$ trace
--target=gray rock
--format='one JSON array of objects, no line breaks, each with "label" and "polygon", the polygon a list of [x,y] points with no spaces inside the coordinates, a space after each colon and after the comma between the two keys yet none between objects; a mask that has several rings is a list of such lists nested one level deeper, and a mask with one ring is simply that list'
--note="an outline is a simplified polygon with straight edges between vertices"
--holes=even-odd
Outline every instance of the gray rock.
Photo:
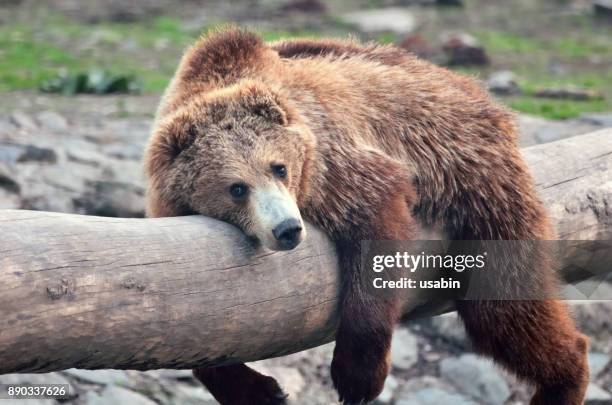
[{"label": "gray rock", "polygon": [[21,200],[18,195],[7,191],[0,186],[0,209],[21,209]]},{"label": "gray rock", "polygon": [[139,143],[124,143],[118,144],[104,145],[102,149],[104,153],[111,157],[119,159],[135,160],[139,161],[142,159],[143,151],[143,145]]},{"label": "gray rock", "polygon": [[16,111],[11,114],[10,118],[10,122],[16,126],[21,129],[28,130],[33,130],[37,128],[37,126],[33,119],[27,114],[21,111]]},{"label": "gray rock", "polygon": [[154,378],[172,379],[179,380],[190,380],[195,379],[193,375],[192,370],[183,370],[161,369],[156,370],[152,370],[143,373]]},{"label": "gray rock", "polygon": [[462,0],[436,0],[436,4],[438,5],[445,6],[463,6],[464,4]]},{"label": "gray rock", "polygon": [[82,196],[75,198],[73,201],[76,212],[88,215],[106,216],[113,217],[144,217],[144,194],[142,189],[131,184],[122,183],[113,181],[93,181],[88,183],[89,190],[85,192]]},{"label": "gray rock", "polygon": [[406,328],[398,328],[395,332],[393,336],[391,350],[391,360],[393,367],[404,370],[410,369],[418,360],[418,345],[416,337]]},{"label": "gray rock", "polygon": [[586,123],[603,127],[612,127],[612,113],[585,113],[580,116],[580,120]]},{"label": "gray rock", "polygon": [[451,387],[446,385],[442,382],[431,376],[416,378],[411,380],[405,384],[397,395],[395,405],[440,405],[444,404],[463,405],[476,405],[476,402],[464,396]]},{"label": "gray rock", "polygon": [[491,74],[487,82],[488,87],[490,91],[496,94],[501,95],[513,95],[520,94],[521,90],[517,82],[517,78],[513,71],[499,71]]},{"label": "gray rock", "polygon": [[435,387],[428,387],[413,392],[403,396],[400,400],[396,401],[396,405],[438,405],[442,404],[465,405],[476,405],[476,403],[464,397],[457,393],[449,392],[441,388]]},{"label": "gray rock", "polygon": [[85,404],[90,405],[128,404],[131,405],[156,405],[156,402],[140,394],[130,390],[112,385],[110,385],[102,390],[100,393],[93,391],[89,391],[85,396]]},{"label": "gray rock", "polygon": [[0,400],[3,405],[56,405],[59,403],[53,399],[39,399],[29,398],[25,399],[12,400],[6,399]]},{"label": "gray rock", "polygon": [[76,149],[71,149],[66,151],[66,156],[70,161],[81,164],[88,165],[94,167],[99,167],[102,162],[108,160],[105,156],[98,153],[90,150]]},{"label": "gray rock", "polygon": [[552,142],[562,139],[587,133],[601,128],[601,126],[592,124],[582,120],[571,120],[553,121],[538,117],[525,114],[520,114],[518,117],[519,128],[521,137],[520,140],[521,147],[525,147],[545,143]]},{"label": "gray rock", "polygon": [[441,361],[440,366],[440,371],[441,377],[450,382],[460,391],[470,396],[482,404],[499,405],[503,404],[510,395],[510,391],[507,384],[496,367],[489,361],[472,354],[465,354],[457,358],[448,358]]},{"label": "gray rock", "polygon": [[73,369],[75,368],[62,371],[67,375],[86,382],[102,385],[124,384],[127,382],[128,378],[125,372],[121,370],[105,369],[107,370],[95,370]]},{"label": "gray rock", "polygon": [[595,351],[606,352],[610,351],[610,343],[612,340],[612,319],[609,314],[612,310],[612,301],[601,301],[597,302],[580,300],[582,301],[569,301],[572,313],[573,313],[579,330],[589,337],[591,350]]},{"label": "gray rock", "polygon": [[381,393],[374,402],[376,404],[388,404],[392,403],[395,393],[399,385],[398,380],[392,375],[388,375],[385,381],[384,387]]},{"label": "gray rock", "polygon": [[598,376],[607,366],[611,359],[609,355],[602,353],[597,353],[591,352],[588,356],[588,360],[590,369],[590,373],[592,377]]},{"label": "gray rock", "polygon": [[612,395],[600,387],[592,383],[588,385],[585,397],[584,405],[608,405],[612,404]]},{"label": "gray rock", "polygon": [[306,384],[304,378],[298,369],[290,367],[278,366],[263,365],[260,363],[256,363],[252,365],[254,369],[265,375],[275,378],[284,391],[288,395],[290,399],[295,400],[299,398],[298,394],[303,390]]},{"label": "gray rock", "polygon": [[57,113],[53,111],[45,111],[38,114],[36,118],[41,127],[48,129],[55,132],[65,132],[68,128],[68,123],[64,117]]},{"label": "gray rock", "polygon": [[3,189],[6,193],[19,194],[20,190],[20,186],[16,179],[16,176],[12,174],[8,166],[0,162],[0,189]]},{"label": "gray rock", "polygon": [[385,32],[393,32],[399,34],[406,34],[414,31],[416,25],[416,21],[413,13],[406,9],[397,7],[356,11],[345,14],[341,17],[344,22],[354,25],[361,31],[368,33]]},{"label": "gray rock", "polygon": [[446,33],[441,36],[442,40],[442,47],[447,56],[447,64],[450,65],[460,66],[483,65],[489,64],[489,58],[484,48],[479,43],[476,38],[466,33]]},{"label": "gray rock", "polygon": [[0,119],[0,133],[3,137],[10,134],[14,132],[17,128],[10,118],[11,117],[5,116],[1,116]]},{"label": "gray rock", "polygon": [[51,149],[37,146],[33,145],[27,145],[23,151],[17,159],[17,162],[40,162],[53,163],[57,162],[57,155],[55,151]]},{"label": "gray rock", "polygon": [[593,6],[594,12],[597,17],[601,17],[609,19],[612,19],[612,0],[593,0]]},{"label": "gray rock", "polygon": [[66,384],[70,385],[70,382],[65,377],[58,373],[52,372],[53,373],[29,374],[12,374],[0,375],[0,384]]},{"label": "gray rock", "polygon": [[465,347],[467,343],[467,338],[465,329],[456,312],[442,315],[424,319],[417,321],[424,333],[431,337],[441,339],[459,347]]},{"label": "gray rock", "polygon": [[201,386],[192,386],[184,384],[177,384],[172,387],[173,396],[170,400],[169,403],[177,405],[217,405],[218,403],[210,393]]}]

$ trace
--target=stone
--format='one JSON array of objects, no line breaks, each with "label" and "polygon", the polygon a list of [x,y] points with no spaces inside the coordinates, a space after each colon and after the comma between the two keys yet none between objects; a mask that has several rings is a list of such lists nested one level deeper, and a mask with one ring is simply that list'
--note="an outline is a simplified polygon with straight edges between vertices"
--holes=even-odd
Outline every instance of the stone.
[{"label": "stone", "polygon": [[29,115],[22,111],[16,111],[11,114],[10,118],[10,122],[16,126],[21,129],[28,130],[32,130],[37,129],[37,126],[33,119]]},{"label": "stone", "polygon": [[55,151],[49,148],[40,147],[33,145],[26,145],[23,151],[17,159],[17,162],[36,162],[57,163],[57,155]]},{"label": "stone", "polygon": [[595,125],[603,127],[612,127],[612,113],[584,113],[580,116],[580,120],[589,124]]},{"label": "stone", "polygon": [[583,333],[589,337],[591,350],[595,351],[606,352],[610,349],[610,343],[612,340],[612,319],[609,314],[612,310],[612,302],[608,301],[602,301],[598,302],[581,300],[583,301],[569,301],[571,311],[574,315],[578,329]]},{"label": "stone", "polygon": [[17,129],[16,125],[11,121],[10,117],[6,116],[0,116],[0,134],[3,138],[10,135],[12,133]]},{"label": "stone", "polygon": [[152,370],[144,372],[144,374],[152,376],[154,378],[172,379],[179,380],[190,380],[194,379],[192,370],[184,370],[162,369]]},{"label": "stone", "polygon": [[258,364],[258,363],[250,365],[255,369],[262,374],[270,376],[277,380],[277,381],[284,391],[288,395],[290,399],[295,400],[299,399],[298,395],[304,388],[306,384],[304,378],[299,370],[293,367],[277,366],[273,366]]},{"label": "stone", "polygon": [[398,46],[415,55],[421,58],[426,59],[430,59],[433,57],[434,51],[432,47],[429,43],[423,36],[416,34],[409,34],[402,39],[398,45]]},{"label": "stone", "polygon": [[487,82],[488,87],[490,91],[498,95],[516,95],[521,93],[521,90],[517,82],[517,78],[513,71],[499,71],[491,74]]},{"label": "stone", "polygon": [[43,111],[36,116],[36,118],[41,127],[56,132],[65,132],[68,128],[68,122],[64,117],[57,113],[53,111]]},{"label": "stone", "polygon": [[467,344],[467,338],[465,328],[456,313],[451,313],[423,319],[416,322],[420,325],[424,333],[431,338],[440,339],[461,348],[465,348]]},{"label": "stone", "polygon": [[355,25],[360,31],[368,33],[393,32],[399,34],[406,34],[414,31],[416,25],[416,21],[412,12],[404,8],[396,7],[356,11],[345,14],[340,18],[348,24]]},{"label": "stone", "polygon": [[85,397],[85,404],[90,405],[126,404],[133,405],[156,405],[156,402],[142,395],[131,390],[112,385],[110,385],[98,393],[94,391],[88,391]]},{"label": "stone", "polygon": [[600,387],[592,383],[590,383],[587,388],[584,404],[587,405],[608,405],[612,404],[612,395]]},{"label": "stone", "polygon": [[551,142],[558,140],[583,134],[600,129],[600,126],[594,125],[582,120],[571,119],[560,121],[553,121],[538,117],[525,114],[519,114],[518,119],[520,138],[520,146],[524,147]]},{"label": "stone", "polygon": [[192,386],[184,384],[177,384],[172,387],[173,398],[169,402],[176,405],[217,405],[218,403],[210,393],[205,390],[203,386]]},{"label": "stone", "polygon": [[463,1],[461,0],[436,0],[436,4],[442,6],[458,6],[460,7],[464,5]]},{"label": "stone", "polygon": [[14,176],[8,166],[1,162],[0,163],[0,189],[2,189],[8,193],[16,194],[20,194],[20,186],[16,179],[16,176]]},{"label": "stone", "polygon": [[416,336],[407,329],[405,328],[398,328],[393,335],[391,349],[391,362],[393,367],[404,370],[410,369],[418,360],[418,345]]},{"label": "stone", "polygon": [[121,370],[106,369],[102,370],[94,370],[74,369],[74,368],[63,371],[64,374],[89,383],[102,385],[125,384],[128,378],[125,372]]},{"label": "stone", "polygon": [[556,99],[560,99],[580,101],[586,101],[599,100],[603,99],[603,94],[597,91],[589,89],[584,89],[571,86],[566,87],[544,88],[533,93],[535,97]]},{"label": "stone", "polygon": [[393,401],[395,393],[399,385],[398,380],[392,375],[388,375],[385,381],[384,385],[383,390],[373,403],[378,404],[391,404]]},{"label": "stone", "polygon": [[612,0],[593,0],[593,7],[594,13],[597,17],[601,17],[605,18],[612,19]]},{"label": "stone", "polygon": [[318,0],[295,0],[285,4],[281,8],[282,13],[293,13],[297,12],[311,14],[323,14],[327,12],[327,7],[325,3]]},{"label": "stone", "polygon": [[476,403],[456,393],[449,392],[441,388],[435,387],[428,387],[415,391],[404,396],[394,404],[399,405],[438,405],[442,404],[465,405],[476,405]]},{"label": "stone", "polygon": [[597,377],[606,367],[610,362],[611,358],[608,354],[592,352],[588,356],[588,360],[590,371],[591,377]]},{"label": "stone", "polygon": [[481,404],[492,405],[502,405],[510,396],[510,391],[507,384],[496,367],[489,361],[472,354],[464,354],[457,358],[448,358],[441,361],[440,366],[440,374],[443,379],[450,382],[461,392],[471,397],[476,400]]},{"label": "stone", "polygon": [[108,160],[105,156],[93,151],[80,149],[71,149],[66,151],[66,155],[67,159],[73,162],[81,164],[88,165],[94,167],[99,167],[101,162]]},{"label": "stone", "polygon": [[87,182],[88,190],[79,197],[73,199],[74,208],[77,213],[100,216],[133,218],[134,217],[144,217],[144,193],[142,189],[131,184],[112,181],[92,181]]},{"label": "stone", "polygon": [[443,34],[442,43],[442,47],[447,56],[447,64],[453,66],[479,66],[488,65],[490,62],[489,58],[485,50],[478,42],[475,37],[465,33]]},{"label": "stone", "polygon": [[0,375],[0,384],[62,384],[71,385],[69,380],[67,379],[59,373],[55,372],[45,373],[36,374],[32,373],[30,374],[26,373],[22,374],[12,374]]},{"label": "stone", "polygon": [[56,400],[48,398],[49,399],[40,399],[28,398],[26,399],[21,399],[17,400],[14,402],[10,402],[10,400],[0,400],[2,404],[11,405],[57,405],[58,403]]},{"label": "stone", "polygon": [[396,396],[395,405],[440,405],[444,404],[463,405],[476,405],[477,403],[461,394],[451,387],[431,376],[415,378],[410,380],[404,385]]},{"label": "stone", "polygon": [[21,200],[18,195],[11,192],[9,192],[4,189],[0,187],[0,209],[18,209],[22,208]]}]

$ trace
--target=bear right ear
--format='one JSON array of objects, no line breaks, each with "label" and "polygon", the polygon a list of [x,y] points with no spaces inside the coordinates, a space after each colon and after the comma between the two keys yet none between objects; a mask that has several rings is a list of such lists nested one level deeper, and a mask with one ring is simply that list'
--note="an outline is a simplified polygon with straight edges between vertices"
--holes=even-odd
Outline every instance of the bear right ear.
[{"label": "bear right ear", "polygon": [[268,121],[279,125],[286,126],[290,123],[292,114],[280,96],[260,83],[253,82],[245,85],[241,90],[241,102],[246,109],[251,113],[264,118]]},{"label": "bear right ear", "polygon": [[181,153],[192,145],[196,138],[197,134],[197,129],[193,123],[192,119],[184,114],[172,116],[167,122],[160,124],[157,133],[152,142],[151,147],[151,153],[155,155],[150,157],[163,165],[172,163]]},{"label": "bear right ear", "polygon": [[288,125],[287,115],[279,103],[275,100],[269,99],[264,100],[260,100],[248,106],[251,112],[255,114],[264,118],[269,121],[279,125],[286,126]]}]

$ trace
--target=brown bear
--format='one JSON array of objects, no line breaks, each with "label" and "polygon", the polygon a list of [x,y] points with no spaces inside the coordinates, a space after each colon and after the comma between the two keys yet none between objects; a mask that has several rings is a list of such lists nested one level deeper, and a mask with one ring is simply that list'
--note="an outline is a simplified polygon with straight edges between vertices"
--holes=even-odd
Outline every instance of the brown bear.
[{"label": "brown bear", "polygon": [[[359,245],[362,240],[414,240],[416,226],[441,226],[451,240],[545,240],[554,237],[545,212],[517,147],[516,130],[512,114],[492,100],[476,81],[431,64],[394,47],[335,40],[295,40],[266,44],[255,34],[236,28],[223,28],[201,39],[186,52],[161,103],[145,158],[148,178],[148,215],[154,217],[200,214],[230,222],[271,250],[293,249],[305,236],[303,221],[309,221],[325,231],[336,244],[345,279],[340,304],[340,319],[331,369],[332,380],[344,404],[372,401],[381,391],[390,367],[390,343],[394,326],[401,315],[401,301],[396,297],[374,297],[364,289]],[[535,300],[457,300],[456,306],[477,352],[491,357],[520,378],[538,386],[532,404],[581,404],[588,380],[587,339],[576,330],[565,306],[555,299],[556,282],[551,259],[544,253],[527,258],[518,255],[504,270],[504,283],[517,284],[528,277],[529,287],[547,299]],[[195,375],[222,404],[282,404],[286,400],[277,382],[241,364],[193,370]]]}]

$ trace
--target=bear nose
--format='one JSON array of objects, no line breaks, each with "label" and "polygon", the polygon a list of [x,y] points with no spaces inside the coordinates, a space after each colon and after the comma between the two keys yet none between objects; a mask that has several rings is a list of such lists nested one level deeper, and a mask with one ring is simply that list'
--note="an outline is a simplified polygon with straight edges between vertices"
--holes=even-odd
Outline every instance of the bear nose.
[{"label": "bear nose", "polygon": [[279,243],[282,248],[287,250],[292,249],[299,243],[300,239],[300,235],[302,228],[300,221],[296,219],[292,218],[283,221],[275,227],[272,231],[273,235]]}]

